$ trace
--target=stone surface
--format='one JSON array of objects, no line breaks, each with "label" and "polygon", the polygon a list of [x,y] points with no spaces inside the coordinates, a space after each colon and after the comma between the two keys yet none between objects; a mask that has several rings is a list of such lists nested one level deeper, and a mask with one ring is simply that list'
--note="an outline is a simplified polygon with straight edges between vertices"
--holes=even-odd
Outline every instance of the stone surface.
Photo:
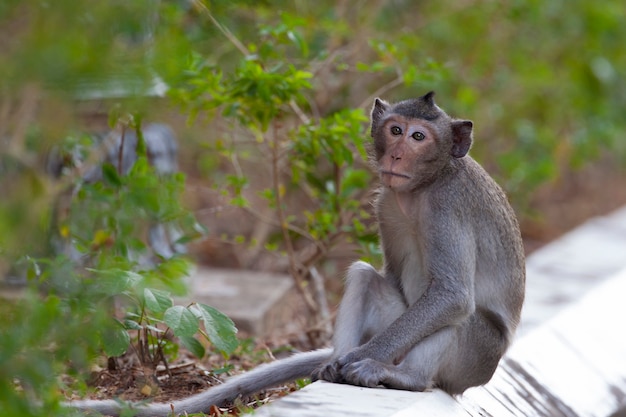
[{"label": "stone surface", "polygon": [[277,329],[283,329],[293,322],[293,312],[296,308],[297,298],[293,281],[289,276],[271,273],[199,267],[189,278],[189,295],[185,298],[176,300],[180,305],[193,301],[204,303],[216,308],[231,318],[235,323],[240,331],[253,335],[264,336]]},{"label": "stone surface", "polygon": [[557,313],[569,304],[580,298],[587,292],[626,266],[626,206],[606,216],[594,218],[530,255],[526,260],[527,276],[526,296],[518,336],[524,334]]},{"label": "stone surface", "polygon": [[254,417],[331,417],[348,416],[373,417],[392,416],[396,417],[407,416],[427,416],[431,417],[448,416],[468,416],[467,412],[451,397],[442,391],[438,390],[425,393],[420,393],[380,388],[371,389],[341,384],[334,384],[320,381],[314,383],[267,406],[262,407],[254,412]]}]

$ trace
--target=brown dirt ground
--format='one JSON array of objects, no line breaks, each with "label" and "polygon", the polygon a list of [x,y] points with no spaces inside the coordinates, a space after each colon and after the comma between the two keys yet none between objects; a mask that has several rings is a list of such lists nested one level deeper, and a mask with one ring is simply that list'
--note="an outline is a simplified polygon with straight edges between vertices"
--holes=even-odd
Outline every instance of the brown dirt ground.
[{"label": "brown dirt ground", "polygon": [[[178,358],[168,364],[169,374],[161,363],[156,369],[156,383],[148,383],[144,373],[131,353],[125,355],[113,361],[109,360],[108,366],[93,371],[89,383],[91,389],[87,397],[94,399],[103,399],[116,398],[134,402],[149,400],[153,402],[168,402],[187,397],[207,389],[212,386],[221,384],[225,378],[241,373],[253,368],[260,363],[278,359],[296,351],[287,339],[279,338],[280,346],[272,344],[261,344],[254,346],[253,350],[243,354],[234,353],[227,361],[222,356],[214,354],[199,360],[182,348]],[[210,417],[227,416],[237,416],[249,409],[257,407],[296,390],[296,383],[291,383],[283,386],[263,391],[252,398],[247,398],[223,408],[212,407]],[[229,371],[222,373],[218,370],[229,367]]]}]

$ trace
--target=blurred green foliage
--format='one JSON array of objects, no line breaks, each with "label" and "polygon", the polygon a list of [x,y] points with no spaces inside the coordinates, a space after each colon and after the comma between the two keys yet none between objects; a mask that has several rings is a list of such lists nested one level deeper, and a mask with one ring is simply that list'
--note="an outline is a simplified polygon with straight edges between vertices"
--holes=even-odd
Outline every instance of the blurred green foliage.
[{"label": "blurred green foliage", "polygon": [[[193,221],[178,203],[185,184],[183,175],[160,181],[143,160],[129,177],[119,176],[113,166],[105,166],[103,183],[83,185],[80,166],[59,179],[50,178],[45,168],[51,147],[77,145],[90,129],[80,112],[94,100],[115,121],[127,113],[149,118],[156,105],[177,104],[190,116],[210,123],[204,146],[196,149],[198,164],[232,204],[263,218],[249,199],[254,178],[267,174],[268,183],[254,191],[271,210],[278,233],[259,243],[246,236],[233,240],[287,253],[291,272],[304,280],[340,240],[356,240],[365,253],[375,254],[375,236],[367,210],[368,188],[375,182],[365,162],[368,139],[366,112],[376,95],[394,101],[437,90],[437,100],[450,114],[475,121],[475,143],[472,153],[504,185],[520,213],[538,187],[608,152],[623,160],[626,150],[619,138],[626,125],[626,59],[621,42],[626,38],[626,6],[621,0],[587,1],[394,0],[198,1],[150,0],[97,2],[10,0],[0,3],[0,268],[3,277],[20,261],[29,274],[33,288],[22,302],[0,312],[0,403],[5,414],[16,415],[57,415],[60,372],[80,373],[103,345],[102,334],[90,329],[121,329],[110,316],[106,299],[113,293],[127,291],[159,321],[169,308],[167,291],[179,292],[182,269],[177,259],[147,270],[141,269],[131,255],[146,248],[138,233],[149,221],[177,221],[194,231]],[[210,320],[206,307],[170,310],[167,320],[186,341],[196,320]],[[88,270],[53,252],[51,235],[67,238],[89,259]],[[58,200],[74,189],[69,218],[58,217]],[[270,166],[263,174],[240,168],[242,159]],[[164,84],[170,87],[168,98],[151,97]],[[104,297],[102,285],[110,275],[114,278]],[[193,350],[198,347],[189,340],[184,343]]]},{"label": "blurred green foliage", "polygon": [[[477,141],[474,154],[485,163],[491,163],[505,186],[520,205],[519,195],[526,199],[537,186],[568,171],[568,165],[582,166],[608,149],[624,154],[624,148],[619,142],[617,133],[625,128],[622,114],[626,105],[624,74],[626,59],[620,52],[620,41],[626,34],[626,27],[621,23],[626,15],[626,5],[618,1],[595,3],[575,0],[543,2],[536,1],[494,2],[430,2],[422,11],[418,23],[420,36],[427,41],[422,51],[434,59],[448,64],[454,76],[439,89],[455,105],[454,112],[477,121]],[[448,10],[443,20],[430,17]]]}]

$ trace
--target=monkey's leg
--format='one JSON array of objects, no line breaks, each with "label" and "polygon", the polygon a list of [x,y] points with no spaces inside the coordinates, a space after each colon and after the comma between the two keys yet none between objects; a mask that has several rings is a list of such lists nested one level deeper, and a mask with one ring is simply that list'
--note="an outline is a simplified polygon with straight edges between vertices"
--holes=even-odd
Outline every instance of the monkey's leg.
[{"label": "monkey's leg", "polygon": [[445,357],[435,378],[436,386],[451,394],[458,394],[470,387],[486,384],[492,377],[500,360],[505,353],[509,345],[506,326],[502,319],[492,312],[478,308],[475,313],[471,315],[468,321],[457,330],[456,344],[451,347]]},{"label": "monkey's leg", "polygon": [[493,315],[477,311],[469,317],[465,323],[457,327],[446,327],[425,338],[412,349],[398,365],[383,363],[370,359],[365,359],[347,366],[341,371],[347,383],[370,387],[383,386],[396,389],[419,391],[434,387],[439,387],[451,394],[459,394],[469,387],[481,385],[489,381],[508,345],[502,331],[503,327],[493,320]]},{"label": "monkey's leg", "polygon": [[344,295],[338,311],[333,340],[334,351],[332,359],[313,373],[313,380],[322,379],[333,382],[345,382],[335,361],[336,358],[363,344],[382,329],[386,328],[405,311],[407,307],[398,289],[394,287],[369,264],[360,261],[351,265],[347,274]]},{"label": "monkey's leg", "polygon": [[347,273],[344,295],[337,316],[333,340],[334,351],[333,356],[338,357],[363,344],[382,329],[387,327],[405,311],[407,307],[399,290],[393,286],[368,263],[360,261],[352,264]]}]

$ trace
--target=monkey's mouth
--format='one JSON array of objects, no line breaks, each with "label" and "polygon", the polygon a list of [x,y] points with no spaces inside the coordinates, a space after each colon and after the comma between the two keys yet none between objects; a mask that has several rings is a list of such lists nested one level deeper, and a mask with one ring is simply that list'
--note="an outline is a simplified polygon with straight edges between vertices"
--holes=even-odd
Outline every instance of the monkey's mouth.
[{"label": "monkey's mouth", "polygon": [[398,173],[391,171],[383,170],[382,169],[381,174],[386,175],[394,176],[403,178],[410,179],[410,176],[409,176],[405,174]]}]

